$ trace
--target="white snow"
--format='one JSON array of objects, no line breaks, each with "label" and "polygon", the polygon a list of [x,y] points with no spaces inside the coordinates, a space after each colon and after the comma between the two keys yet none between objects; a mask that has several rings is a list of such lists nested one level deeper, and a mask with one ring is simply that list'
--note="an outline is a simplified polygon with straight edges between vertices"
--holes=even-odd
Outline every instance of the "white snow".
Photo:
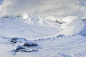
[{"label": "white snow", "polygon": [[60,32],[66,35],[75,35],[79,33],[85,26],[85,21],[82,21],[82,19],[74,19],[72,22],[63,24],[62,24],[61,28],[62,26],[62,32]]},{"label": "white snow", "polygon": [[[60,24],[59,24],[54,21],[56,19],[50,20],[52,19],[48,19],[51,17],[47,17],[47,19],[43,19],[40,17],[35,17],[24,15],[24,17],[16,17],[4,18],[0,18],[0,56],[3,57],[86,57],[86,36],[85,38],[86,34],[86,30],[85,32],[86,26],[86,21],[81,21],[84,19],[79,19],[79,18],[77,19],[76,17],[70,18],[70,20],[73,20],[71,21],[66,23]],[[24,45],[25,42],[36,43],[39,45],[37,46],[32,46],[28,47],[22,46],[26,48],[27,49],[23,49],[23,51],[26,50],[31,52],[24,52],[20,51],[18,52],[14,52],[18,46],[20,46]],[[11,43],[11,38],[13,38],[14,37],[18,37],[21,42],[15,43]],[[37,51],[32,51],[35,50]],[[69,19],[69,17],[67,18]]]},{"label": "white snow", "polygon": [[[29,39],[34,39],[35,38],[36,39],[38,37],[42,37],[51,35],[59,32],[60,29],[61,31],[60,26],[60,25],[56,27],[49,27],[50,26],[46,27],[47,23],[45,25],[41,26],[38,26],[34,25],[36,24],[32,25],[24,22],[27,21],[27,20],[21,18],[13,17],[11,18],[6,18],[8,19],[2,18],[0,20],[0,36],[13,37],[20,37],[25,38],[31,40]],[[37,22],[34,20],[36,19],[32,19],[35,21],[32,22],[36,23],[35,22],[37,23],[39,22],[37,20]],[[55,24],[51,25],[53,26]],[[53,20],[52,24],[53,22],[54,22]],[[44,21],[43,20],[43,22],[44,22]],[[39,24],[40,24],[41,23],[39,23]]]}]

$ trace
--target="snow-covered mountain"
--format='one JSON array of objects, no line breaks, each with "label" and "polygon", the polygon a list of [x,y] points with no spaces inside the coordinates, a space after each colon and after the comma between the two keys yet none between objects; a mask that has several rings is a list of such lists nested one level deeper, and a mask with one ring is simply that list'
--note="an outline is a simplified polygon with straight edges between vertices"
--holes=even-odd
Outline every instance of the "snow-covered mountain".
[{"label": "snow-covered mountain", "polygon": [[41,19],[36,19],[38,18],[34,19],[36,18],[29,18],[25,19],[21,17],[12,17],[8,18],[0,18],[0,36],[13,37],[21,37],[25,38],[38,37],[42,37],[52,35],[58,33],[61,29],[60,28],[60,24],[56,23],[55,21],[49,20],[45,20],[41,21]]},{"label": "snow-covered mountain", "polygon": [[[63,30],[64,31],[60,32],[66,35],[73,35],[80,34],[80,33],[85,27],[85,22],[86,24],[85,20],[84,22],[83,19],[75,19],[69,23],[62,24],[62,26],[61,26]],[[85,32],[84,30],[81,34]]]},{"label": "snow-covered mountain", "polygon": [[[16,17],[4,18],[0,18],[0,56],[5,57],[29,57],[27,56],[34,57],[86,57],[86,30],[85,32],[86,28],[86,23],[85,19],[75,18],[71,20],[71,18],[65,21],[68,21],[66,22],[61,23],[63,24],[56,23],[54,19],[54,21],[50,19],[46,18],[48,19],[43,19],[40,17],[41,18],[29,16],[27,16],[25,17]],[[36,46],[33,46],[34,44]],[[30,46],[31,44],[32,46]],[[68,22],[69,21],[71,22]]]}]

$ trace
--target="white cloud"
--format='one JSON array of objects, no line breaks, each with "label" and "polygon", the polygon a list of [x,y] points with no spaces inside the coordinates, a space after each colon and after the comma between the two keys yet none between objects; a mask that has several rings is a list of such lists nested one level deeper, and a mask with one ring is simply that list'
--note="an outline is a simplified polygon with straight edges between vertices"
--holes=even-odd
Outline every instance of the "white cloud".
[{"label": "white cloud", "polygon": [[69,23],[75,19],[79,19],[79,17],[73,16],[69,16],[65,17],[61,20],[64,22],[65,22]]},{"label": "white cloud", "polygon": [[46,16],[44,15],[49,16],[68,16],[66,15],[70,16],[68,15],[77,16],[85,16],[86,14],[86,1],[84,0],[4,0],[1,6],[0,5],[1,9],[1,13],[2,17],[4,15],[12,15],[25,14],[29,13],[29,14],[41,16],[40,15]]}]

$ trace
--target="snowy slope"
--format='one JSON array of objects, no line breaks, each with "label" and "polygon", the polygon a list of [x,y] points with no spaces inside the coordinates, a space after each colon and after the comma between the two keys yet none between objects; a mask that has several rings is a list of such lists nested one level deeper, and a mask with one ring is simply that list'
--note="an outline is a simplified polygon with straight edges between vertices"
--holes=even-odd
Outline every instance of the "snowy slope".
[{"label": "snowy slope", "polygon": [[82,29],[78,34],[83,36],[86,37],[86,19],[83,19],[83,22],[85,22],[85,27],[84,25]]},{"label": "snowy slope", "polygon": [[52,27],[56,27],[60,26],[59,23],[54,22],[56,21],[56,18],[52,17],[52,16],[44,18],[35,16],[31,16],[26,14],[27,15],[22,16],[24,17],[22,18],[26,20],[23,22],[30,24],[30,25],[43,26]]},{"label": "snowy slope", "polygon": [[[21,18],[23,17],[17,18],[19,17],[12,17],[10,18],[1,18],[0,21],[0,36],[13,37],[21,37],[30,39],[31,38],[32,40],[32,36],[34,38],[38,37],[42,37],[47,36],[58,33],[61,29],[60,30],[60,25],[59,25],[56,27],[48,27],[50,26],[46,27],[47,22],[44,27],[44,24],[42,28],[42,26],[37,26],[37,24],[35,25],[36,24],[32,25],[25,22],[26,21],[28,20]],[[37,21],[33,21],[34,23]],[[52,21],[52,23],[56,23],[54,22]],[[35,19],[34,18],[34,20],[35,20]],[[38,21],[37,22],[38,24]],[[39,24],[40,24],[40,23],[39,22]],[[52,26],[53,26],[53,25],[52,24]]]},{"label": "snowy slope", "polygon": [[[86,36],[86,28],[85,24],[86,26],[86,21],[83,21],[83,19],[75,19],[69,23],[65,23],[61,24],[61,27],[60,24],[56,23],[53,21],[48,19],[44,20],[45,19],[41,19],[35,18],[37,19],[30,17],[32,18],[27,18],[25,19],[21,17],[12,17],[8,18],[0,18],[0,56],[5,57],[29,57],[27,56],[32,57],[86,57],[86,37],[83,36]],[[23,46],[24,47],[29,49],[27,50],[37,49],[37,51],[25,52],[19,51],[21,52],[14,52],[19,45],[21,46],[24,45],[25,42],[33,42],[38,44],[38,46],[27,47]],[[16,37],[21,38],[18,40],[20,41],[15,44],[11,43],[11,39],[12,37]],[[48,26],[49,25],[51,26]],[[60,34],[62,35],[59,35]]]},{"label": "snowy slope", "polygon": [[61,34],[70,35],[74,35],[79,34],[80,30],[81,32],[85,26],[85,21],[82,20],[84,19],[75,19],[69,23],[62,24],[61,28],[62,26],[62,30]]},{"label": "snowy slope", "polygon": [[39,51],[25,52],[18,52],[14,53],[16,52],[12,51],[16,49],[18,45],[23,45],[24,44],[24,40],[22,43],[12,44],[7,40],[10,40],[10,38],[3,37],[5,38],[1,37],[0,38],[0,46],[1,44],[0,51],[0,56],[5,57],[29,57],[27,56],[32,57],[86,57],[86,44],[85,46],[86,42],[86,38],[82,36],[77,35],[75,36],[70,36],[56,37],[45,39],[35,40],[34,42],[32,39],[32,42],[39,43],[40,46],[36,47],[26,47],[29,48],[33,48],[34,49],[41,48],[37,50]]}]

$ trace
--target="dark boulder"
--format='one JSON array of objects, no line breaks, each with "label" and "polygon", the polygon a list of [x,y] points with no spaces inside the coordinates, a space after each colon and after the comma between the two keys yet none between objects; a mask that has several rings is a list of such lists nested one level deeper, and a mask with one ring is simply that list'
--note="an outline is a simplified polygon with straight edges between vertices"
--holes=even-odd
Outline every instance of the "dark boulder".
[{"label": "dark boulder", "polygon": [[15,37],[11,39],[12,44],[13,43],[17,43],[19,39],[20,38]]},{"label": "dark boulder", "polygon": [[26,44],[25,42],[23,46],[38,46],[38,44],[36,43],[30,42],[26,42]]}]

